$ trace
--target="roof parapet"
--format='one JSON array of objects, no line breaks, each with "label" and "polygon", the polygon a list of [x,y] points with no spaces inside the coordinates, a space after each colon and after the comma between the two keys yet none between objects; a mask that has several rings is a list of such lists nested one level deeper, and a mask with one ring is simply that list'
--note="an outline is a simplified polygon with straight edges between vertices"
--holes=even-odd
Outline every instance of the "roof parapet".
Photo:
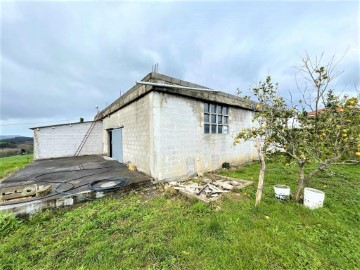
[{"label": "roof parapet", "polygon": [[212,89],[196,84],[174,78],[161,74],[155,72],[151,72],[144,77],[141,81],[136,81],[136,85],[134,86],[124,94],[103,110],[96,115],[94,120],[100,120],[122,108],[152,91],[164,92],[170,94],[178,95],[190,98],[211,102],[215,102],[229,105],[255,111],[257,103],[253,101]]},{"label": "roof parapet", "polygon": [[207,88],[203,88],[189,87],[178,85],[170,84],[156,83],[140,81],[136,81],[137,84],[149,85],[161,87],[175,88],[182,89],[194,90],[201,91],[206,91],[221,92],[219,91]]}]

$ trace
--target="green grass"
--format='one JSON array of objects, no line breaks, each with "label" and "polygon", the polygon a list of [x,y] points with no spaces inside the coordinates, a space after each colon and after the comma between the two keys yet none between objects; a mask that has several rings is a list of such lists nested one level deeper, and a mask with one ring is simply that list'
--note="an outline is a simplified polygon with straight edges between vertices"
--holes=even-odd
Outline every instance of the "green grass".
[{"label": "green grass", "polygon": [[6,157],[1,157],[0,160],[0,180],[4,177],[20,169],[21,169],[30,163],[33,159],[33,155],[32,154],[28,154],[26,155],[21,155]]},{"label": "green grass", "polygon": [[[294,202],[283,203],[274,199],[272,185],[276,183],[289,184],[294,192],[296,179],[296,167],[286,167],[280,162],[268,163],[263,201],[258,209],[254,207],[255,184],[236,194],[229,195],[220,201],[209,205],[197,201],[187,200],[180,196],[160,193],[150,198],[139,193],[132,193],[122,197],[109,197],[83,204],[73,209],[62,209],[43,212],[21,221],[14,219],[0,219],[0,263],[0,267],[4,269],[175,269],[357,269],[360,264],[360,246],[359,215],[360,211],[359,178],[358,174],[360,166],[338,166],[334,168],[331,175],[321,174],[308,185],[326,191],[325,204],[323,208],[311,211]],[[224,171],[223,174],[250,180],[257,180],[258,164],[251,163],[236,171]]]}]

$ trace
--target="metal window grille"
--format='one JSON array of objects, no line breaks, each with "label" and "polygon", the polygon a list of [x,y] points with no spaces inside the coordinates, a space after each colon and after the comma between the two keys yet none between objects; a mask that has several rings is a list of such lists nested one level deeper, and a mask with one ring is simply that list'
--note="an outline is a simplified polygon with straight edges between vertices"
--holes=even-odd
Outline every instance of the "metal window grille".
[{"label": "metal window grille", "polygon": [[204,133],[207,134],[228,134],[229,132],[229,108],[230,107],[217,104],[209,103],[204,103]]}]

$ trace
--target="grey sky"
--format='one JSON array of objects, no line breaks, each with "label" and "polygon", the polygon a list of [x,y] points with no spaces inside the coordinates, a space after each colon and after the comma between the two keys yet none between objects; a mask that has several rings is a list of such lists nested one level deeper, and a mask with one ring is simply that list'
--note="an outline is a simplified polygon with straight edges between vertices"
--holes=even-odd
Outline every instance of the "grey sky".
[{"label": "grey sky", "polygon": [[116,99],[121,91],[126,91],[149,72],[153,64],[159,63],[159,72],[230,93],[235,94],[238,87],[245,92],[269,74],[278,82],[282,91],[295,90],[293,66],[299,64],[299,58],[306,50],[312,57],[324,52],[329,57],[335,54],[339,58],[347,52],[338,69],[345,70],[336,87],[344,92],[350,92],[360,84],[359,27],[360,6],[358,1],[347,2],[174,2],[26,2],[1,2],[1,112],[0,134],[32,135],[28,127],[76,120],[82,117],[89,121],[96,113],[95,104],[102,109]]}]

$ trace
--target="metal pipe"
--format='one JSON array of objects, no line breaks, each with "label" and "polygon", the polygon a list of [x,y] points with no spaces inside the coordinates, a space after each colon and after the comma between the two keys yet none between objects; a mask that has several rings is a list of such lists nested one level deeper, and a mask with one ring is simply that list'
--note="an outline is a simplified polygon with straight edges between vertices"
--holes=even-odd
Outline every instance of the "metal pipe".
[{"label": "metal pipe", "polygon": [[183,89],[192,90],[206,91],[219,92],[219,91],[211,89],[205,88],[188,87],[177,85],[173,85],[160,83],[156,83],[140,81],[136,81],[137,84],[149,85],[162,87],[175,88]]}]

